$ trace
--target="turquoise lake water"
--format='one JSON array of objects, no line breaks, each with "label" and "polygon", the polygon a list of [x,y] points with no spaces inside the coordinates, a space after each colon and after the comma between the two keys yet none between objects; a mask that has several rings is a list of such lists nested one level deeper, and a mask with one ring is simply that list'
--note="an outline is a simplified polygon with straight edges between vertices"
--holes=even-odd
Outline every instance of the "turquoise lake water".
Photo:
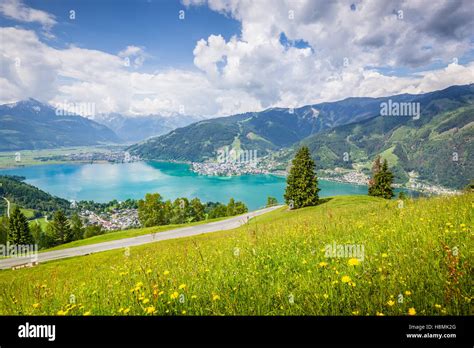
[{"label": "turquoise lake water", "polygon": [[[199,198],[203,201],[218,201],[227,203],[231,197],[246,203],[251,211],[264,206],[269,195],[275,197],[282,203],[285,184],[285,178],[271,175],[248,175],[229,177],[202,176],[192,172],[187,164],[160,162],[134,162],[136,163],[112,164],[103,163],[91,164],[52,164],[0,170],[0,174],[18,175],[26,177],[26,182],[35,186],[51,194],[70,200],[93,200],[97,202],[105,202],[115,199],[120,201],[128,198],[139,199],[144,197],[146,193],[158,192],[166,199],[174,199],[178,197]],[[367,194],[367,187],[358,185],[339,183],[320,180],[320,197],[339,195]]]}]

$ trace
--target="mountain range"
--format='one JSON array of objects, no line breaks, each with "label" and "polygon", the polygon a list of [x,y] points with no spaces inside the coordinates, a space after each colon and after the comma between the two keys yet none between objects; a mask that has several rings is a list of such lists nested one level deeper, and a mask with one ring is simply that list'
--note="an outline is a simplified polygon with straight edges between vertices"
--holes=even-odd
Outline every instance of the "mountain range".
[{"label": "mountain range", "polygon": [[192,123],[202,120],[204,117],[183,115],[164,116],[158,115],[148,115],[128,117],[118,113],[112,113],[108,114],[99,114],[91,118],[95,121],[110,128],[122,141],[132,143],[138,142],[154,136],[157,136],[165,134],[177,128],[186,126]]},{"label": "mountain range", "polygon": [[[460,86],[452,86],[443,90],[416,95],[406,94],[377,98],[350,98],[339,101],[316,104],[293,109],[283,108],[272,108],[267,110],[201,121],[132,146],[128,150],[144,159],[192,161],[196,162],[215,161],[219,150],[227,146],[240,150],[257,150],[258,157],[270,156],[284,165],[288,164],[296,148],[302,145],[308,145],[319,169],[341,167],[361,169],[368,172],[372,161],[378,155],[387,158],[395,173],[397,182],[407,182],[410,171],[415,171],[421,179],[450,187],[457,188],[467,184],[474,171],[472,165],[474,121],[474,84]],[[418,105],[420,114],[407,116],[381,115],[382,105],[397,105]]]},{"label": "mountain range", "polygon": [[106,143],[117,143],[121,141],[114,132],[105,126],[81,116],[74,115],[68,116],[56,116],[56,109],[49,105],[45,104],[33,99],[30,99],[10,104],[0,105],[0,151],[12,151],[28,149],[42,149],[69,146],[96,145]]},{"label": "mountain range", "polygon": [[78,115],[57,115],[54,106],[31,99],[9,104],[0,105],[0,151],[11,151],[35,149],[42,149],[73,146],[85,146],[105,144],[134,143],[148,138],[166,133],[178,127],[184,126],[202,119],[202,117],[181,115],[164,117],[159,115],[153,115],[129,117],[117,113],[105,114],[99,114],[93,117],[89,118]]}]

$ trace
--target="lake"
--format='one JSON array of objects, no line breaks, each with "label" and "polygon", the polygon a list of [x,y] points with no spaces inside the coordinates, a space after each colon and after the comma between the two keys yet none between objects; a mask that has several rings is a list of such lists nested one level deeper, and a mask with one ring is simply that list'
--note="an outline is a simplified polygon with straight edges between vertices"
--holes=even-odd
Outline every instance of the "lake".
[{"label": "lake", "polygon": [[[231,197],[246,203],[250,210],[254,210],[264,206],[269,195],[275,197],[282,203],[285,186],[285,178],[272,175],[248,175],[228,177],[202,176],[192,172],[187,164],[163,162],[135,162],[115,164],[105,163],[81,164],[58,164],[42,165],[0,170],[0,174],[17,175],[26,177],[26,182],[54,195],[71,200],[93,200],[97,202],[105,202],[115,199],[120,201],[128,198],[141,199],[148,193],[158,192],[166,199],[174,199],[178,197],[199,198],[204,202],[210,201],[227,203]],[[367,187],[356,185],[319,180],[320,197],[340,195],[367,194]]]}]

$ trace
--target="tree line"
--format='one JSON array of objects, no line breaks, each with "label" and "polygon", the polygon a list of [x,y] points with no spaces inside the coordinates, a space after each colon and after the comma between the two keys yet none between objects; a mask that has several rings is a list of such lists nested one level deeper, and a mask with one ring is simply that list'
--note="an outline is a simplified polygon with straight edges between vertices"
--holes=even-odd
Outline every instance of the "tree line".
[{"label": "tree line", "polygon": [[[80,216],[75,212],[68,217],[65,211],[61,210],[56,211],[43,229],[37,219],[31,223],[17,204],[10,214],[10,217],[4,216],[0,218],[0,245],[8,242],[12,244],[37,244],[40,249],[50,248],[73,241],[100,235],[106,232],[100,225],[91,225],[85,226]],[[190,200],[186,198],[179,198],[171,202],[170,200],[164,201],[159,193],[145,195],[145,200],[126,200],[124,206],[115,201],[97,205],[91,201],[87,205],[92,211],[92,207],[104,209],[114,206],[133,208],[137,207],[140,222],[143,227],[148,227],[172,224],[180,224],[242,214],[249,210],[244,203],[231,198],[227,205],[217,202],[208,202],[204,204],[197,198]]]},{"label": "tree line", "polygon": [[145,199],[138,201],[138,215],[140,222],[143,227],[147,227],[171,224],[180,224],[193,222],[229,216],[233,216],[245,213],[249,210],[243,202],[236,201],[231,197],[227,205],[217,202],[208,202],[204,204],[197,198],[190,200],[186,198],[178,198],[173,201],[169,200],[164,201],[162,196],[158,193],[146,194]]}]

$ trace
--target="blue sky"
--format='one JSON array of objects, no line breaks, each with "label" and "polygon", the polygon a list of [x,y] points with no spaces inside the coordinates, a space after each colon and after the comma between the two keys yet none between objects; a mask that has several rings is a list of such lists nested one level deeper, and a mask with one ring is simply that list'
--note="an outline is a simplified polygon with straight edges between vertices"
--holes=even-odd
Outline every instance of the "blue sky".
[{"label": "blue sky", "polygon": [[[95,104],[98,113],[117,112],[132,116],[145,114],[219,116],[278,107],[293,107],[360,96],[376,97],[404,93],[422,93],[444,88],[454,84],[474,83],[474,7],[471,0],[422,0],[418,1],[320,0],[180,0],[0,0],[0,103],[12,102],[30,97],[53,104],[86,102]],[[180,10],[186,11],[184,21],[179,18]],[[71,9],[75,12],[75,19],[69,19]]]},{"label": "blue sky", "polygon": [[[23,2],[29,6],[53,14],[58,22],[54,31],[56,39],[48,41],[51,46],[61,48],[71,44],[81,47],[105,51],[114,55],[128,45],[145,47],[148,55],[146,69],[150,70],[167,68],[171,66],[177,68],[193,68],[193,50],[198,40],[206,38],[212,34],[219,34],[228,39],[233,35],[238,35],[240,30],[240,23],[228,16],[212,11],[207,7],[185,7],[179,1],[161,0],[135,0],[131,1],[121,0],[35,0]],[[16,25],[15,21],[0,17],[1,25]],[[69,10],[73,10],[77,13],[75,20],[69,19]],[[185,20],[179,20],[179,10],[185,10]],[[30,23],[24,26],[37,29],[41,26],[36,23]]]}]

